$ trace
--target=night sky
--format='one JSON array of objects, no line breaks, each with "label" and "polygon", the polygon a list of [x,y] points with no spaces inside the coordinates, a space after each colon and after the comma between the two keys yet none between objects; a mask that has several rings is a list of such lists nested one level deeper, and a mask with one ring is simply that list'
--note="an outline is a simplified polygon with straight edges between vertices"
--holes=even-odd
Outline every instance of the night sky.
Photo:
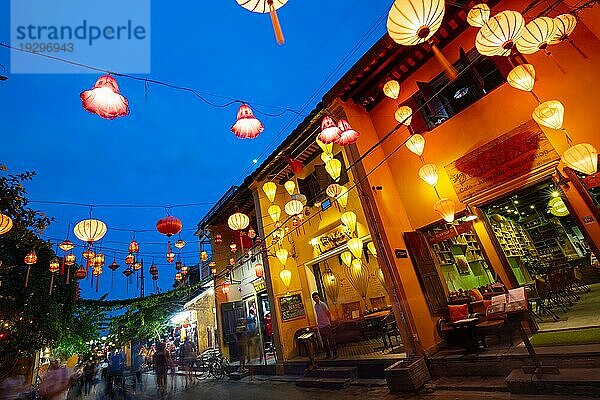
[{"label": "night sky", "polygon": [[[258,114],[266,129],[256,140],[239,140],[229,130],[235,119],[237,105],[222,109],[208,106],[189,94],[153,85],[145,94],[144,83],[117,77],[123,95],[129,99],[131,115],[109,122],[82,110],[79,92],[92,87],[99,74],[9,74],[9,81],[0,82],[0,130],[3,139],[1,163],[7,165],[10,172],[37,171],[37,178],[27,186],[30,200],[104,204],[127,204],[162,206],[195,203],[203,205],[172,208],[172,213],[183,221],[182,237],[188,244],[182,251],[183,260],[190,265],[198,263],[198,246],[193,235],[197,223],[230,186],[238,184],[255,168],[254,159],[260,164],[303,118],[292,113],[273,118]],[[250,13],[231,0],[202,2],[185,0],[180,2],[153,1],[151,33],[152,71],[147,77],[255,103],[289,107],[307,115],[319,101],[321,97],[385,31],[385,22],[391,1],[329,0],[290,0],[278,13],[287,40],[283,48],[276,44],[268,15]],[[109,230],[102,243],[108,266],[113,261],[113,248],[121,266],[134,229],[146,266],[154,259],[160,270],[159,286],[163,291],[170,289],[175,272],[173,264],[167,265],[165,257],[167,239],[154,230],[156,221],[167,214],[164,207],[138,208],[98,207],[93,209],[93,216],[107,223]],[[56,220],[44,233],[43,237],[57,243],[66,237],[68,226],[88,217],[90,207],[32,202],[31,207],[45,212]],[[115,289],[110,288],[110,271],[106,266],[98,294],[83,282],[83,297],[96,298],[110,291],[109,298],[126,298],[125,279],[119,270],[115,275]],[[9,2],[3,2],[0,11],[0,42],[9,43]],[[0,64],[9,69],[10,52],[0,47]],[[275,114],[281,110],[257,107]],[[128,296],[136,294],[132,284]],[[150,291],[151,281],[148,276],[146,286]],[[89,3],[91,7],[101,7],[100,3]]]}]

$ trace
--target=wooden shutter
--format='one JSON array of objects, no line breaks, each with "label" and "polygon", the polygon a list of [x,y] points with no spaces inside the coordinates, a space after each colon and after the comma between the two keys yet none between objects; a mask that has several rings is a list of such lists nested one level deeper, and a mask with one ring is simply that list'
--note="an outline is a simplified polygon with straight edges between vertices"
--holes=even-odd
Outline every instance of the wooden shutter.
[{"label": "wooden shutter", "polygon": [[404,236],[407,247],[423,292],[430,310],[434,315],[443,311],[447,308],[447,296],[432,254],[425,236],[419,232],[405,232]]}]

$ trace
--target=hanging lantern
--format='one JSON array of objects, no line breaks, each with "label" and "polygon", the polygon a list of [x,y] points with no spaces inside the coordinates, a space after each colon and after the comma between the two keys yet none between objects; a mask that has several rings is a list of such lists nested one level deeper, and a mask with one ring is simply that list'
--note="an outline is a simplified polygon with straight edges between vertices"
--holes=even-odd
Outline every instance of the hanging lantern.
[{"label": "hanging lantern", "polygon": [[338,122],[338,128],[340,129],[341,133],[337,143],[342,146],[345,146],[356,142],[360,134],[350,126],[350,124],[344,119],[340,119]]},{"label": "hanging lantern", "polygon": [[347,243],[348,250],[350,251],[355,258],[359,258],[359,260],[362,256],[363,250],[363,241],[359,238],[351,238]]},{"label": "hanging lantern", "polygon": [[285,41],[284,37],[277,14],[278,9],[286,4],[288,0],[236,0],[239,5],[252,12],[261,13],[269,13],[277,42],[279,45],[283,45]]},{"label": "hanging lantern", "polygon": [[321,154],[320,157],[323,163],[325,164],[330,160],[334,158],[333,154],[324,152],[324,153]]},{"label": "hanging lantern", "polygon": [[0,213],[0,235],[2,235],[10,231],[13,225],[13,223],[12,219],[8,216],[4,214]]},{"label": "hanging lantern", "polygon": [[532,114],[533,119],[540,125],[554,129],[561,129],[563,124],[564,112],[564,106],[559,101],[555,100],[550,100],[542,103],[537,106],[534,110]]},{"label": "hanging lantern", "polygon": [[374,257],[377,258],[377,252],[373,241],[367,243],[367,248],[368,252]]},{"label": "hanging lantern", "polygon": [[107,225],[101,221],[94,219],[87,219],[81,221],[75,225],[74,229],[74,233],[77,238],[91,245],[95,242],[103,238],[107,231]]},{"label": "hanging lantern", "polygon": [[237,251],[237,244],[235,243],[231,243],[230,246],[230,250],[233,254],[234,253]]},{"label": "hanging lantern", "polygon": [[327,172],[331,177],[334,181],[336,181],[340,178],[342,165],[341,161],[336,158],[334,158],[330,160],[325,164],[325,168]]},{"label": "hanging lantern", "polygon": [[59,244],[59,248],[65,252],[69,252],[70,251],[74,248],[74,244],[69,240],[67,239],[65,240]]},{"label": "hanging lantern", "polygon": [[590,144],[585,143],[572,146],[565,151],[562,156],[561,159],[565,165],[577,171],[587,175],[591,175],[597,173],[598,155],[598,151]]},{"label": "hanging lantern", "polygon": [[255,266],[255,274],[257,278],[262,278],[264,275],[264,268],[262,264],[258,263]]},{"label": "hanging lantern", "polygon": [[213,276],[217,274],[217,271],[216,264],[212,265],[209,264],[211,269],[211,273]]},{"label": "hanging lantern", "polygon": [[335,143],[339,140],[341,133],[340,127],[338,127],[330,116],[325,116],[322,121],[321,126],[321,131],[319,134],[318,139],[322,142],[326,144],[330,144]]},{"label": "hanging lantern", "polygon": [[235,260],[234,258],[230,258],[229,261],[229,266],[233,267],[235,264]]},{"label": "hanging lantern", "polygon": [[476,40],[476,47],[480,54],[487,56],[509,56],[515,43],[522,33],[525,27],[523,16],[518,12],[509,10],[505,10],[492,17],[482,26],[477,35]]},{"label": "hanging lantern", "polygon": [[409,106],[399,106],[394,115],[397,122],[398,122],[406,126],[408,126],[411,124],[413,111],[412,110]]},{"label": "hanging lantern", "polygon": [[250,239],[254,239],[257,235],[255,230],[253,229],[255,228],[250,227],[248,230],[247,234]]},{"label": "hanging lantern", "polygon": [[208,259],[208,253],[205,251],[201,251],[200,256],[200,258],[202,262],[206,262]]},{"label": "hanging lantern", "polygon": [[336,304],[339,296],[340,286],[339,281],[335,274],[328,268],[327,268],[323,276],[323,284],[327,297],[327,299],[331,301],[334,305]]},{"label": "hanging lantern", "polygon": [[248,216],[242,213],[238,212],[237,212],[233,214],[228,218],[228,224],[229,228],[235,231],[239,231],[244,229],[248,227],[250,222],[250,220]]},{"label": "hanging lantern", "polygon": [[94,256],[93,261],[93,263],[94,267],[99,268],[103,267],[105,264],[105,258],[104,254],[100,253],[98,253]]},{"label": "hanging lantern", "polygon": [[423,154],[425,145],[425,140],[423,136],[419,134],[414,134],[407,140],[406,144],[407,148],[412,152],[418,156],[420,156]]},{"label": "hanging lantern", "polygon": [[295,182],[291,180],[289,180],[284,183],[284,187],[289,194],[290,195],[294,194],[294,193],[296,186]]},{"label": "hanging lantern", "polygon": [[134,271],[138,271],[139,270],[142,268],[142,264],[139,262],[135,262],[132,267]]},{"label": "hanging lantern", "polygon": [[179,233],[182,229],[182,222],[177,218],[173,216],[168,216],[158,220],[156,227],[157,231],[162,234],[170,237]]},{"label": "hanging lantern", "polygon": [[358,270],[362,269],[362,260],[357,258],[352,260],[350,268]]},{"label": "hanging lantern", "polygon": [[522,64],[513,68],[509,73],[507,77],[507,83],[514,88],[525,91],[532,91],[534,86],[535,80],[535,70],[533,64]]},{"label": "hanging lantern", "polygon": [[80,95],[83,108],[87,111],[95,114],[105,119],[114,119],[118,117],[125,116],[129,114],[128,100],[120,94],[119,87],[114,77],[110,75],[104,75],[97,80],[93,89],[84,91]]},{"label": "hanging lantern", "polygon": [[135,262],[135,257],[134,255],[130,253],[125,258],[125,264],[129,266],[133,265]]},{"label": "hanging lantern", "polygon": [[549,201],[548,206],[550,213],[556,216],[561,217],[569,215],[569,211],[563,199],[559,197],[555,197],[557,198],[553,198]]},{"label": "hanging lantern", "polygon": [[228,282],[224,282],[222,285],[222,293],[226,295],[229,293],[230,288],[230,284]]},{"label": "hanging lantern", "polygon": [[417,45],[426,41],[432,37],[441,25],[445,9],[444,0],[426,0],[422,1],[412,0],[395,0],[388,16],[387,23],[387,30],[390,36],[396,43],[407,46]]},{"label": "hanging lantern", "polygon": [[351,234],[356,230],[357,217],[355,213],[351,211],[347,211],[342,214],[340,219],[343,224],[344,224]]},{"label": "hanging lantern", "polygon": [[271,218],[275,224],[280,220],[281,214],[281,208],[277,205],[273,204],[275,205],[271,205],[268,209],[268,213]]},{"label": "hanging lantern", "polygon": [[215,245],[221,245],[222,243],[222,235],[218,233],[215,236],[215,237],[214,241]]},{"label": "hanging lantern", "polygon": [[101,267],[94,267],[92,270],[92,275],[96,277],[99,277],[102,273],[103,271]]},{"label": "hanging lantern", "polygon": [[115,271],[120,267],[118,263],[115,261],[114,261],[109,265],[109,269],[114,272]]},{"label": "hanging lantern", "polygon": [[549,17],[539,17],[534,19],[526,25],[524,31],[515,43],[518,51],[523,54],[532,54],[540,50],[545,50],[549,44],[548,42],[552,39],[555,28],[553,19]]},{"label": "hanging lantern", "polygon": [[348,200],[348,189],[343,185],[341,185],[342,190],[340,194],[337,197],[338,204],[344,209],[346,208]]},{"label": "hanging lantern", "polygon": [[85,279],[87,275],[85,268],[81,267],[80,267],[75,271],[74,275],[75,279],[80,280]]},{"label": "hanging lantern", "polygon": [[467,15],[467,21],[469,25],[480,28],[489,20],[490,14],[490,9],[488,5],[484,3],[481,3],[476,5],[470,9]]},{"label": "hanging lantern", "polygon": [[287,270],[288,269],[283,269],[280,273],[280,278],[287,290],[288,288],[289,290],[290,282],[291,284],[292,275],[291,271]]},{"label": "hanging lantern", "polygon": [[289,253],[287,249],[283,248],[279,248],[276,252],[276,256],[282,265],[285,266],[288,258]]},{"label": "hanging lantern", "polygon": [[398,81],[394,80],[390,80],[385,83],[383,87],[383,91],[384,95],[392,99],[397,100],[399,96],[400,92],[400,85]]},{"label": "hanging lantern", "polygon": [[291,196],[291,200],[296,200],[301,202],[303,206],[306,206],[307,202],[307,199],[305,195],[300,193],[297,193]]},{"label": "hanging lantern", "polygon": [[168,251],[166,254],[166,259],[168,263],[173,263],[175,259],[175,255],[172,251]]},{"label": "hanging lantern", "polygon": [[188,267],[184,265],[181,268],[181,273],[184,277],[185,276],[188,274]]},{"label": "hanging lantern", "polygon": [[286,213],[290,216],[294,216],[299,214],[302,213],[304,207],[301,201],[297,200],[290,200],[285,204],[284,209]]},{"label": "hanging lantern", "polygon": [[561,14],[553,19],[554,25],[554,31],[552,36],[548,42],[550,45],[559,43],[565,40],[567,40],[575,28],[577,23],[575,16],[568,14]]},{"label": "hanging lantern", "polygon": [[60,267],[60,263],[57,257],[54,257],[50,263],[49,266],[49,270],[51,273],[55,273],[59,271]]},{"label": "hanging lantern", "polygon": [[26,275],[25,283],[25,287],[27,287],[30,273],[31,265],[35,264],[37,261],[37,256],[35,250],[31,250],[24,258],[24,262],[28,267]]},{"label": "hanging lantern", "polygon": [[69,266],[74,265],[75,261],[76,261],[76,257],[73,253],[69,253],[64,257],[65,265]]},{"label": "hanging lantern", "polygon": [[329,197],[334,198],[341,194],[342,190],[342,186],[336,183],[332,183],[334,184],[330,184],[326,189],[326,193]]},{"label": "hanging lantern", "polygon": [[154,264],[152,264],[149,270],[149,273],[154,276],[159,274],[159,272],[158,267]]},{"label": "hanging lantern", "polygon": [[284,156],[284,160],[287,162],[291,169],[294,175],[298,175],[299,174],[303,171],[303,167],[301,162],[295,159],[293,159],[287,156]]},{"label": "hanging lantern", "polygon": [[262,188],[265,194],[271,203],[274,201],[276,194],[277,189],[277,185],[274,182],[270,181],[264,184]]},{"label": "hanging lantern", "polygon": [[82,254],[83,258],[89,261],[94,259],[95,255],[95,253],[89,248],[84,252]]},{"label": "hanging lantern", "polygon": [[260,133],[264,131],[264,127],[262,123],[255,117],[251,109],[247,104],[243,103],[238,110],[236,123],[232,126],[231,130],[238,138],[243,139],[252,139],[257,137]]},{"label": "hanging lantern", "polygon": [[344,251],[340,256],[343,264],[348,267],[350,266],[352,261],[353,257],[352,253],[349,251]]},{"label": "hanging lantern", "polygon": [[419,175],[421,179],[430,185],[435,187],[438,181],[438,172],[436,164],[424,164],[419,170]]},{"label": "hanging lantern", "polygon": [[443,198],[439,200],[434,204],[434,210],[440,214],[440,215],[446,222],[451,223],[454,221],[455,209],[455,202],[447,198]]},{"label": "hanging lantern", "polygon": [[186,245],[186,242],[184,241],[180,238],[174,244],[175,247],[180,250]]},{"label": "hanging lantern", "polygon": [[135,254],[139,252],[139,247],[138,243],[134,240],[132,240],[129,245],[128,249],[129,253]]},{"label": "hanging lantern", "polygon": [[315,141],[324,153],[331,154],[333,151],[333,146],[334,146],[333,142],[328,144],[324,143],[317,137]]},{"label": "hanging lantern", "polygon": [[175,280],[178,282],[182,281],[183,277],[182,273],[178,272],[175,275]]}]

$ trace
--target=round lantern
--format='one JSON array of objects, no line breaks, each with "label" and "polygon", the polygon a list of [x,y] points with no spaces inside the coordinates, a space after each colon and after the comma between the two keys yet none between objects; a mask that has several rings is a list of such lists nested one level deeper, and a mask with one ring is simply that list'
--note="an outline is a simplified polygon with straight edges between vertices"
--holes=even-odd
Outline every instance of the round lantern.
[{"label": "round lantern", "polygon": [[467,15],[467,21],[469,25],[480,28],[489,20],[490,14],[490,9],[488,5],[484,3],[476,5],[470,9]]},{"label": "round lantern", "polygon": [[331,154],[333,151],[333,143],[327,143],[329,144],[324,143],[317,137],[315,141],[324,153]]},{"label": "round lantern", "polygon": [[202,262],[206,262],[208,259],[208,253],[205,251],[201,251],[200,256],[200,258]]},{"label": "round lantern", "polygon": [[142,264],[139,262],[135,262],[137,263],[134,263],[132,267],[134,271],[137,271],[141,269],[142,268]]},{"label": "round lantern", "polygon": [[276,256],[282,265],[285,266],[288,258],[289,253],[287,249],[283,248],[281,248],[276,251]]},{"label": "round lantern", "polygon": [[341,161],[336,158],[334,158],[330,160],[325,164],[325,168],[327,172],[334,181],[336,181],[340,178],[342,165]]},{"label": "round lantern", "polygon": [[337,143],[342,146],[345,146],[356,142],[360,134],[350,126],[350,124],[344,119],[340,119],[338,122],[338,128],[340,129],[341,133]]},{"label": "round lantern", "polygon": [[259,263],[255,265],[255,274],[257,278],[262,278],[264,275],[264,268],[262,264]]},{"label": "round lantern", "polygon": [[281,214],[281,209],[278,205],[274,204],[275,205],[271,205],[268,209],[268,213],[274,223],[276,223],[280,220]]},{"label": "round lantern", "polygon": [[49,266],[49,270],[51,273],[55,273],[59,271],[60,267],[60,263],[57,257],[54,257],[50,263]]},{"label": "round lantern", "polygon": [[175,275],[175,280],[178,282],[182,281],[183,277],[182,273],[178,272]]},{"label": "round lantern", "polygon": [[362,257],[363,249],[363,241],[359,238],[351,238],[347,243],[348,250],[351,252],[354,257],[359,259]]},{"label": "round lantern", "polygon": [[344,224],[351,234],[356,230],[357,217],[355,213],[351,211],[347,211],[342,214],[340,219],[343,224]]},{"label": "round lantern", "polygon": [[350,266],[352,261],[353,257],[352,253],[349,251],[344,251],[340,256],[343,264],[348,267]]},{"label": "round lantern", "polygon": [[236,0],[239,5],[252,12],[261,13],[269,13],[277,42],[279,45],[283,45],[285,41],[276,11],[287,3],[288,0]]},{"label": "round lantern", "polygon": [[69,253],[64,257],[65,265],[70,266],[74,264],[76,260],[76,256],[72,253]]},{"label": "round lantern", "polygon": [[132,254],[128,254],[125,258],[125,264],[129,266],[133,265],[135,262],[135,256]]},{"label": "round lantern", "polygon": [[132,240],[129,245],[128,249],[129,253],[135,254],[139,252],[139,244],[134,240]]},{"label": "round lantern", "polygon": [[31,265],[35,264],[37,261],[37,256],[35,252],[35,250],[31,250],[24,258],[24,262],[28,267],[25,282],[25,287],[28,287],[28,282],[30,273]]},{"label": "round lantern", "polygon": [[274,201],[276,194],[277,186],[274,182],[270,181],[264,184],[262,188],[265,194],[271,203]]},{"label": "round lantern", "polygon": [[286,269],[283,269],[280,273],[280,278],[286,288],[289,288],[291,282],[292,276],[292,272]]},{"label": "round lantern", "polygon": [[322,121],[321,126],[321,131],[319,134],[318,139],[322,142],[326,144],[330,144],[334,143],[338,141],[341,134],[341,130],[335,123],[331,117],[325,116]]},{"label": "round lantern", "polygon": [[65,240],[59,244],[59,248],[65,252],[68,252],[74,248],[74,244],[69,240],[67,239]]},{"label": "round lantern", "polygon": [[95,258],[95,253],[90,249],[88,248],[87,250],[82,253],[82,255],[84,258],[85,259],[89,261],[89,260],[93,260],[94,256]]},{"label": "round lantern", "polygon": [[222,285],[222,293],[226,295],[229,293],[230,288],[230,284],[228,282],[224,282]]},{"label": "round lantern", "polygon": [[347,205],[348,199],[348,189],[343,185],[341,185],[342,190],[341,191],[341,192],[337,197],[338,204],[343,208],[345,209]]},{"label": "round lantern", "polygon": [[555,28],[553,19],[548,17],[538,17],[527,24],[522,34],[515,43],[518,51],[523,54],[532,54],[540,50],[545,50],[553,36]]},{"label": "round lantern", "polygon": [[290,195],[292,195],[294,193],[296,186],[295,182],[291,180],[289,180],[284,183],[284,187],[288,193]]},{"label": "round lantern", "polygon": [[554,25],[554,31],[552,36],[548,42],[550,45],[559,43],[562,41],[567,40],[575,28],[577,23],[576,19],[573,15],[569,14],[561,14],[553,19]]},{"label": "round lantern", "polygon": [[373,241],[367,243],[367,248],[368,252],[374,257],[377,258],[377,252]]},{"label": "round lantern", "polygon": [[542,103],[537,106],[534,110],[532,114],[533,119],[540,125],[554,129],[561,129],[563,124],[564,114],[564,106],[559,101],[555,100],[550,100]]},{"label": "round lantern", "polygon": [[2,235],[8,232],[12,228],[13,224],[12,220],[9,216],[0,213],[0,235]]},{"label": "round lantern", "polygon": [[585,143],[572,146],[565,151],[562,156],[561,159],[565,165],[575,170],[584,174],[591,175],[597,173],[598,154],[597,150],[590,144]]},{"label": "round lantern", "polygon": [[534,86],[535,80],[535,70],[532,64],[522,64],[513,68],[509,73],[507,77],[507,83],[514,88],[525,91],[532,91]]},{"label": "round lantern", "polygon": [[175,247],[180,250],[184,247],[185,247],[186,243],[186,242],[181,239],[178,239],[174,244]]},{"label": "round lantern", "polygon": [[159,274],[158,267],[154,264],[152,264],[149,270],[149,273],[154,276]]},{"label": "round lantern", "polygon": [[419,170],[419,175],[421,179],[427,183],[432,186],[436,186],[438,181],[438,170],[436,164],[424,164]]},{"label": "round lantern", "polygon": [[385,83],[383,87],[383,91],[384,95],[390,98],[395,100],[399,97],[400,91],[400,85],[398,81],[394,80],[390,80]]},{"label": "round lantern", "polygon": [[407,140],[406,144],[407,148],[412,152],[417,155],[420,156],[423,154],[425,145],[425,140],[423,136],[419,134],[414,134]]},{"label": "round lantern", "polygon": [[93,243],[103,238],[107,231],[107,225],[101,221],[94,219],[87,219],[81,221],[75,225],[74,229],[74,233],[77,238],[91,245]]},{"label": "round lantern", "polygon": [[553,198],[549,201],[548,206],[550,213],[556,216],[561,217],[569,215],[569,212],[567,207],[563,199],[559,197],[555,198]]},{"label": "round lantern", "polygon": [[85,279],[87,275],[85,268],[81,267],[79,267],[75,272],[74,277],[76,278],[74,279],[80,280]]},{"label": "round lantern", "polygon": [[233,214],[228,218],[228,224],[229,228],[235,231],[243,230],[249,226],[250,220],[248,216],[242,213],[238,212],[237,212]]},{"label": "round lantern", "polygon": [[304,207],[301,201],[297,200],[290,200],[285,204],[284,209],[286,213],[290,216],[294,216],[299,214],[303,212]]},{"label": "round lantern", "polygon": [[173,216],[169,216],[162,218],[157,222],[156,227],[157,231],[162,234],[170,237],[179,233],[182,229],[182,222],[177,218]]},{"label": "round lantern", "polygon": [[219,245],[222,244],[222,235],[218,233],[215,236],[214,241],[215,245]]},{"label": "round lantern", "polygon": [[480,54],[487,56],[509,56],[515,43],[522,33],[525,25],[523,17],[519,12],[507,10],[499,13],[492,17],[482,26],[477,35],[476,40],[476,47]]},{"label": "round lantern", "polygon": [[104,75],[97,80],[93,89],[84,91],[80,95],[83,108],[87,111],[95,114],[105,119],[113,119],[119,117],[128,115],[129,111],[128,102],[126,98],[120,94],[119,87],[114,77],[110,75]]},{"label": "round lantern", "polygon": [[439,200],[434,204],[434,210],[439,213],[442,218],[447,222],[450,223],[454,221],[455,209],[455,202],[447,198],[443,198]]},{"label": "round lantern", "polygon": [[395,0],[389,12],[387,22],[387,29],[390,36],[396,43],[407,46],[417,45],[426,41],[432,37],[441,25],[445,10],[444,0]]},{"label": "round lantern", "polygon": [[251,109],[247,104],[243,103],[238,110],[236,123],[232,126],[231,130],[238,138],[243,139],[252,139],[257,137],[260,133],[264,131],[264,127],[260,121],[254,115]]},{"label": "round lantern", "polygon": [[334,184],[330,184],[326,189],[326,193],[329,197],[336,198],[342,191],[342,186],[336,183],[332,183]]},{"label": "round lantern", "polygon": [[411,124],[413,111],[412,110],[409,106],[399,106],[394,115],[397,122],[398,122],[406,126],[408,126]]}]

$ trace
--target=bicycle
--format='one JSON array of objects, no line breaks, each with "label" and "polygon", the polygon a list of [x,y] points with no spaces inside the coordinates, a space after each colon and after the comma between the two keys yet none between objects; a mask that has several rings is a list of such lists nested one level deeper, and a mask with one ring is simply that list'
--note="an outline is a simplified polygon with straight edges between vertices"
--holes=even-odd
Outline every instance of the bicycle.
[{"label": "bicycle", "polygon": [[204,352],[199,356],[197,357],[192,370],[196,372],[200,372],[200,375],[194,373],[194,377],[199,380],[206,379],[212,377],[217,380],[222,379],[225,375],[229,376],[229,361],[216,349],[211,349]]}]

